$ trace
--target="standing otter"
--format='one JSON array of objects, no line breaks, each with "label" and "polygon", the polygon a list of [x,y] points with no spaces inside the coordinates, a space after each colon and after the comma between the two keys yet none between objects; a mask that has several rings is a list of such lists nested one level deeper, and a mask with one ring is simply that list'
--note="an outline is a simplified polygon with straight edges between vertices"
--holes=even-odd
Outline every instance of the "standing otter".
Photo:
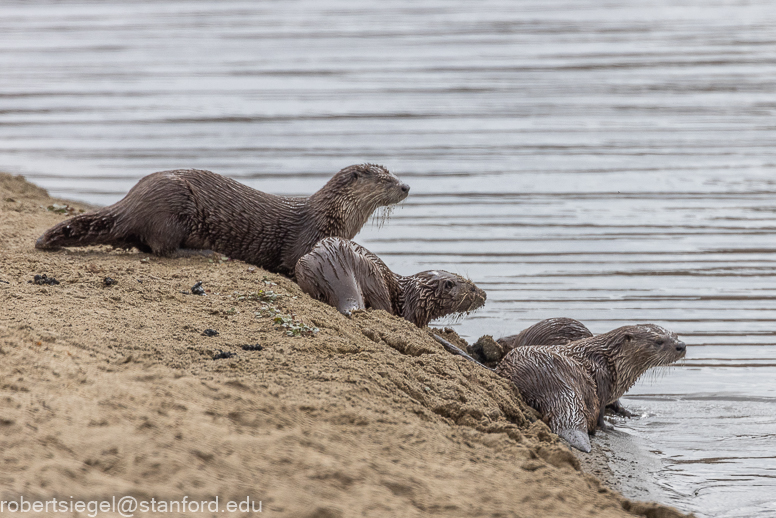
[{"label": "standing otter", "polygon": [[586,338],[563,345],[518,347],[509,352],[495,370],[498,374],[511,380],[519,389],[528,404],[542,413],[553,432],[567,440],[572,446],[585,452],[591,449],[588,433],[594,433],[597,426],[606,427],[603,419],[606,405],[613,403],[623,395],[648,368],[670,364],[685,356],[686,346],[676,335],[653,323],[620,327],[607,333]]},{"label": "standing otter", "polygon": [[102,244],[123,248],[137,247],[141,251],[167,257],[182,248],[210,250],[260,266],[274,272],[293,275],[295,263],[323,237],[337,236],[349,239],[355,236],[377,208],[397,203],[408,197],[409,187],[380,165],[364,164],[346,167],[335,174],[319,191],[308,197],[284,197],[264,193],[209,171],[189,169],[158,172],[142,178],[123,199],[113,205],[67,219],[48,230],[36,241],[36,249],[54,249],[64,246],[84,246]]},{"label": "standing otter", "polygon": [[371,308],[384,310],[395,315],[401,316],[419,327],[425,327],[431,320],[454,313],[465,313],[481,307],[485,302],[486,294],[470,281],[450,272],[433,270],[421,272],[411,276],[401,276],[391,271],[380,258],[363,247],[346,239],[332,237],[321,240],[311,252],[300,258],[295,269],[296,279],[303,291],[315,298],[335,307],[342,313],[348,315],[354,310]]}]

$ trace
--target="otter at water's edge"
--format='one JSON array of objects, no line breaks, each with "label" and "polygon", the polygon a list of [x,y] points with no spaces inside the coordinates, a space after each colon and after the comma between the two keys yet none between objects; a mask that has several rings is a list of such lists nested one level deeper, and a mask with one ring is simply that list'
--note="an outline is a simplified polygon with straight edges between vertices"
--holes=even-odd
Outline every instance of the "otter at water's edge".
[{"label": "otter at water's edge", "polygon": [[528,345],[559,345],[593,336],[587,327],[577,320],[563,317],[556,317],[543,320],[525,329],[518,334],[500,338],[496,340],[503,347],[506,352],[517,347]]},{"label": "otter at water's edge", "polygon": [[377,208],[398,203],[407,197],[410,188],[381,165],[363,164],[350,166],[336,173],[319,191],[308,197],[284,197],[265,193],[209,171],[190,169],[158,172],[142,178],[122,200],[110,206],[73,217],[47,230],[36,242],[36,249],[54,249],[65,246],[111,245],[120,248],[135,247],[142,251],[168,257],[180,249],[200,249],[211,250],[280,273],[292,275],[297,261],[323,237],[336,236],[349,239],[355,236]]},{"label": "otter at water's edge", "polygon": [[595,432],[597,426],[606,427],[603,418],[606,406],[618,400],[648,368],[672,364],[685,356],[686,346],[676,335],[653,323],[620,327],[607,333],[586,338],[563,345],[518,347],[509,352],[498,366],[495,371],[515,383],[528,404],[540,412],[552,431],[567,440],[572,446],[588,453],[591,448],[588,434]]},{"label": "otter at water's edge", "polygon": [[523,330],[518,334],[499,338],[494,341],[488,334],[482,337],[468,348],[468,352],[479,362],[489,367],[495,367],[511,349],[528,345],[557,345],[564,344],[584,338],[592,336],[591,332],[580,322],[571,318],[557,317],[543,320]]},{"label": "otter at water's edge", "polygon": [[466,313],[482,307],[487,295],[470,281],[458,275],[441,270],[425,271],[409,276],[401,276],[391,271],[380,258],[363,247],[346,239],[327,238],[320,241],[311,252],[302,257],[296,265],[296,279],[303,291],[315,298],[335,307],[342,313],[348,315],[355,309],[381,309],[406,319],[420,327],[426,326],[431,320],[455,313]]},{"label": "otter at water's edge", "polygon": [[[556,317],[543,320],[525,329],[518,334],[496,339],[502,347],[505,355],[513,348],[531,345],[562,345],[593,336],[587,327],[577,320],[563,317]],[[618,415],[625,417],[635,417],[635,415],[622,406],[619,400],[607,405],[607,409]]]}]

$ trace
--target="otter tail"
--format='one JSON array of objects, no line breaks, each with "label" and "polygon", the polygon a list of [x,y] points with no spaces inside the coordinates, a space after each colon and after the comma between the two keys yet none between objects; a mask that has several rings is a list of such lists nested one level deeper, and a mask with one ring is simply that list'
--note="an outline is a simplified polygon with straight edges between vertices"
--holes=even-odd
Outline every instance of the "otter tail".
[{"label": "otter tail", "polygon": [[435,340],[441,344],[445,349],[454,354],[461,356],[466,359],[488,370],[495,372],[495,369],[488,367],[481,363],[465,352],[450,342],[444,339],[436,334],[432,334]]},{"label": "otter tail", "polygon": [[100,244],[107,244],[122,245],[117,241],[114,229],[117,221],[117,216],[104,210],[98,210],[79,215],[59,223],[46,231],[36,242],[35,248],[51,250],[66,246],[86,246]]},{"label": "otter tail", "polygon": [[573,447],[583,452],[588,453],[592,450],[588,433],[584,430],[574,429],[557,430],[557,434],[568,442]]}]

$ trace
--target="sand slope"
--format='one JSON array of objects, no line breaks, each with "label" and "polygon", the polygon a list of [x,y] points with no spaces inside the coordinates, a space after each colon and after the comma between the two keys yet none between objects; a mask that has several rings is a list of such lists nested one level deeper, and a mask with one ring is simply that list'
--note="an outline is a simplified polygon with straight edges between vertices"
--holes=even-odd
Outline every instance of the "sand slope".
[{"label": "sand slope", "polygon": [[[132,495],[140,499],[205,499],[262,501],[263,515],[324,517],[353,516],[644,516],[665,517],[681,515],[662,506],[629,502],[579,470],[579,462],[523,402],[509,382],[445,352],[425,331],[380,311],[357,314],[351,320],[304,295],[292,281],[243,263],[204,257],[168,259],[98,247],[44,253],[33,249],[34,241],[45,229],[68,216],[44,208],[57,201],[22,179],[0,174],[0,371],[0,498],[107,498]],[[290,336],[274,322],[278,315],[320,330],[314,337]],[[44,273],[62,283],[54,286],[32,284],[33,275]],[[198,279],[209,292],[207,296],[184,294]],[[231,358],[213,359],[218,350],[237,354]],[[244,344],[261,344],[262,351],[243,351]],[[218,330],[218,337],[202,336],[206,328]],[[106,287],[104,277],[118,282]]]}]

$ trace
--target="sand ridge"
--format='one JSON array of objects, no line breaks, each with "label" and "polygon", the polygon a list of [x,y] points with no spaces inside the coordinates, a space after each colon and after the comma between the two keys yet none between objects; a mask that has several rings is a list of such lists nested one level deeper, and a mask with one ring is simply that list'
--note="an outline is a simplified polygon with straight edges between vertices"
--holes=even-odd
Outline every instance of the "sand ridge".
[{"label": "sand ridge", "polygon": [[[244,263],[203,256],[168,259],[102,247],[45,252],[34,250],[34,240],[47,228],[68,216],[46,208],[55,203],[78,211],[83,205],[55,200],[20,177],[0,174],[0,436],[3,470],[0,474],[0,498],[108,498],[127,494],[139,498],[244,500],[247,496],[263,504],[263,515],[323,517],[376,516],[683,516],[669,507],[628,501],[580,470],[580,462],[521,399],[515,387],[502,378],[447,352],[424,330],[381,311],[357,312],[351,319],[307,296],[290,280]],[[35,274],[57,278],[59,285],[31,284]],[[207,296],[192,295],[189,288],[201,280]],[[262,350],[245,351],[241,346],[259,344]],[[203,336],[204,329],[216,329],[218,336]]]}]

